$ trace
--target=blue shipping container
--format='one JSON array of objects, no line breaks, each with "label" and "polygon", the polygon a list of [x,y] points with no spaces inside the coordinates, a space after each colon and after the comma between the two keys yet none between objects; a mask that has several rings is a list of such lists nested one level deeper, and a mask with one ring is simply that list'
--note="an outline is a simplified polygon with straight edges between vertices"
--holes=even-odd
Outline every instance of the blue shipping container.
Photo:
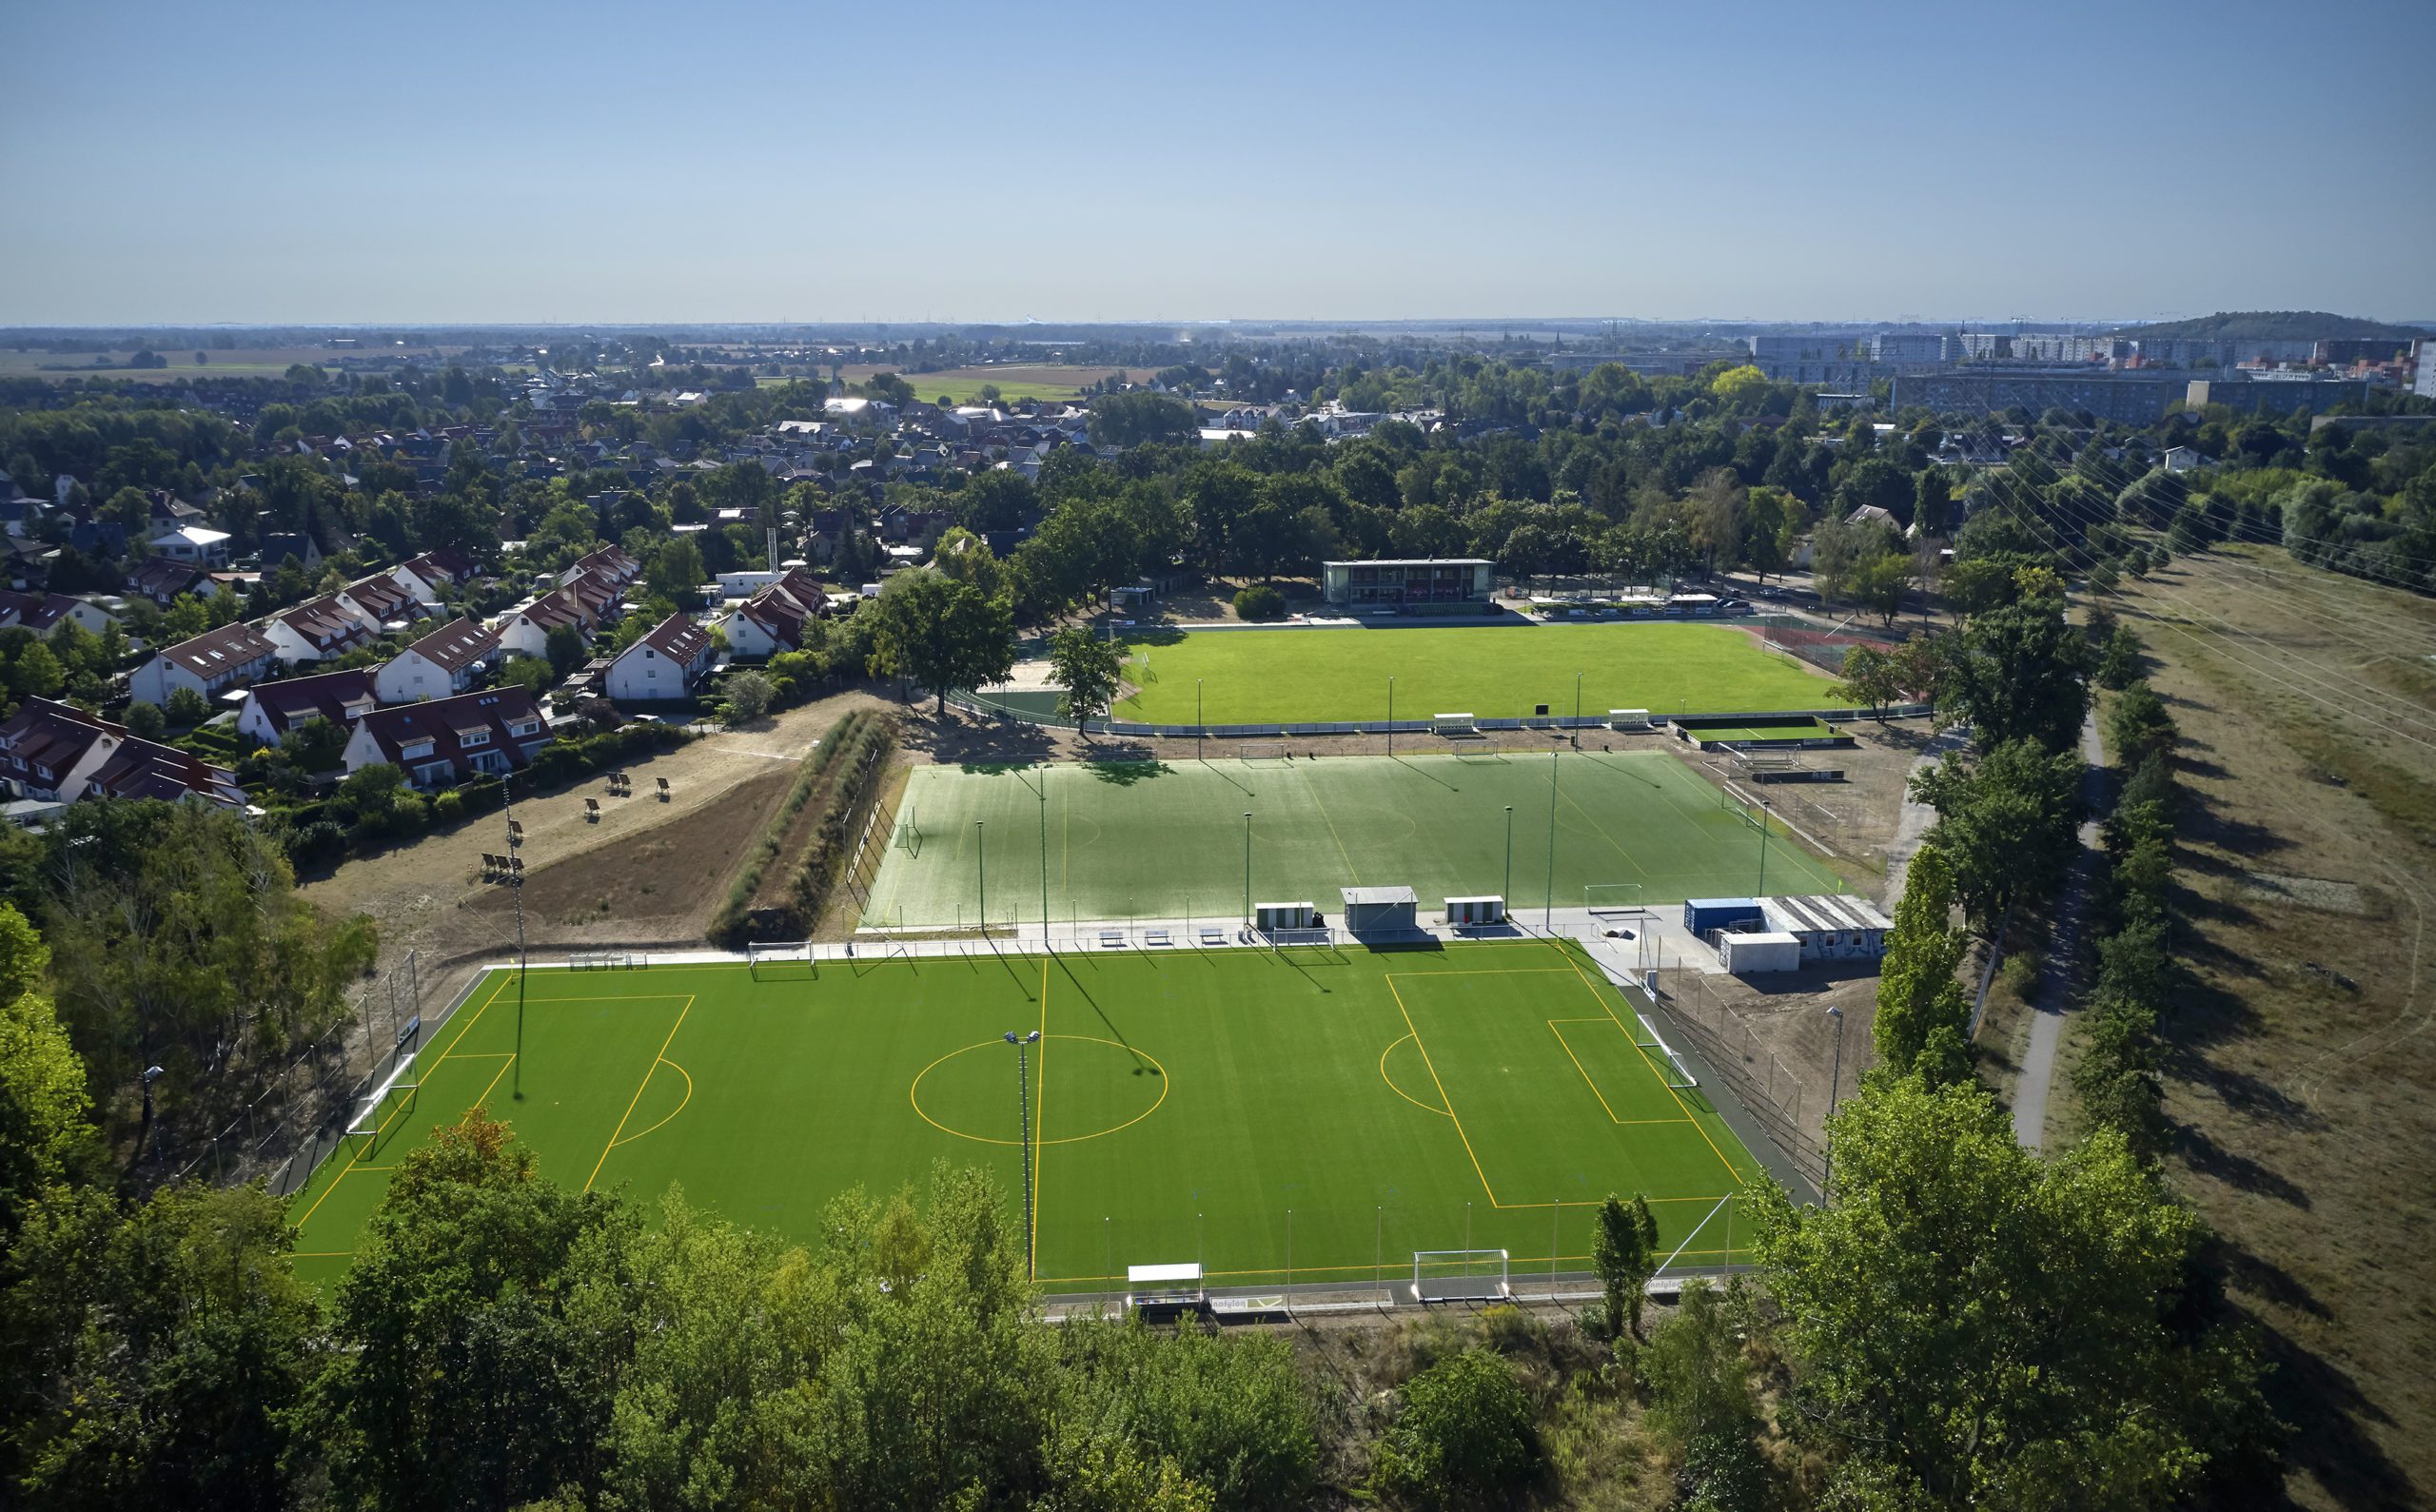
[{"label": "blue shipping container", "polygon": [[1685,928],[1697,935],[1739,924],[1762,921],[1763,914],[1758,898],[1737,898],[1689,899],[1683,903],[1683,920]]}]

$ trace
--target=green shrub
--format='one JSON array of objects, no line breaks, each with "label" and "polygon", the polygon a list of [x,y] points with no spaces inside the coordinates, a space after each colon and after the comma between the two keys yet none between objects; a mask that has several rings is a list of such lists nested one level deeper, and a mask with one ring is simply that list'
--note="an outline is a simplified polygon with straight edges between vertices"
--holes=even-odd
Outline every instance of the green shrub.
[{"label": "green shrub", "polygon": [[1471,1506],[1501,1498],[1533,1476],[1538,1461],[1529,1399],[1504,1361],[1490,1351],[1473,1346],[1438,1363],[1405,1384],[1403,1410],[1382,1440],[1374,1476],[1381,1488],[1435,1506]]},{"label": "green shrub", "polygon": [[1255,584],[1240,590],[1234,597],[1233,605],[1238,619],[1247,621],[1269,621],[1284,619],[1287,612],[1286,600],[1281,591],[1269,584]]}]

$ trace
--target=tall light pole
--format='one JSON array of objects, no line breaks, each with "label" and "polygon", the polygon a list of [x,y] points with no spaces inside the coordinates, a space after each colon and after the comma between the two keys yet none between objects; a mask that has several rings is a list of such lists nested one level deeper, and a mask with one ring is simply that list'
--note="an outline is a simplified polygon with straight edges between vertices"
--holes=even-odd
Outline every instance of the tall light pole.
[{"label": "tall light pole", "polygon": [[1203,742],[1206,737],[1206,722],[1203,711],[1203,678],[1196,677],[1196,761],[1203,760]]},{"label": "tall light pole", "polygon": [[1029,1119],[1028,1047],[1040,1041],[1040,1031],[1035,1030],[1020,1036],[1015,1031],[1007,1031],[1003,1038],[1018,1050],[1019,1138],[1022,1156],[1022,1183],[1027,1240],[1027,1279],[1033,1276],[1032,1243],[1034,1222],[1032,1157]]},{"label": "tall light pole", "polygon": [[1046,857],[1046,788],[1048,766],[1043,766],[1038,792],[1040,878],[1043,925],[1043,943],[1044,954],[1050,950],[1050,907]]},{"label": "tall light pole", "polygon": [[1581,671],[1577,671],[1574,724],[1571,733],[1571,746],[1579,752],[1580,746],[1579,733],[1581,711],[1581,683],[1583,675]]},{"label": "tall light pole", "polygon": [[1504,906],[1510,910],[1511,902],[1511,881],[1513,829],[1513,806],[1508,804],[1504,807],[1505,822],[1505,854],[1503,893]]},{"label": "tall light pole", "polygon": [[1759,827],[1761,835],[1758,861],[1758,881],[1756,895],[1764,896],[1765,865],[1770,827],[1771,804],[1766,798],[1759,801],[1762,812]]},{"label": "tall light pole", "polygon": [[1247,811],[1243,815],[1245,826],[1245,922],[1247,927],[1252,923],[1251,882],[1251,827],[1252,814]]},{"label": "tall light pole", "polygon": [[1561,754],[1552,750],[1551,785],[1544,902],[1545,906],[1544,928],[1553,936],[1553,876],[1556,838],[1556,828]]},{"label": "tall light pole", "polygon": [[508,880],[514,902],[519,955],[519,1004],[517,1019],[515,1051],[511,1061],[512,1078],[512,1099],[521,1100],[521,1040],[525,1015],[527,957],[524,919],[521,907],[522,871],[521,861],[521,831],[513,815],[512,797],[514,775],[512,771],[502,780],[503,806],[507,835],[509,869]]},{"label": "tall light pole", "polygon": [[[1831,1004],[1826,1011],[1836,1023],[1837,1031],[1830,1093],[1829,1120],[1835,1115],[1840,1084],[1840,1065],[1844,1020],[1844,1015],[1840,1008]],[[1825,1137],[1822,1163],[1821,1198],[1826,1202],[1832,1172],[1832,1130]]]},{"label": "tall light pole", "polygon": [[1394,677],[1390,675],[1386,678],[1387,711],[1386,751],[1391,759],[1393,755],[1394,718],[1393,711]]},{"label": "tall light pole", "polygon": [[986,845],[984,820],[976,819],[976,870],[979,925],[985,940],[989,937],[986,912]]}]

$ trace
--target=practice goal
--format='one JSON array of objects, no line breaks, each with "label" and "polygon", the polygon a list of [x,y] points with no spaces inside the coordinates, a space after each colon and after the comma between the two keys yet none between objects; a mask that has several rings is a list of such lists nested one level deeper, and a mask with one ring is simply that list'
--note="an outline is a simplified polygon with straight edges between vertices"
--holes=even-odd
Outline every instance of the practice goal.
[{"label": "practice goal", "polygon": [[1414,1251],[1411,1294],[1416,1302],[1499,1302],[1510,1298],[1508,1252],[1501,1248],[1425,1251]]},{"label": "practice goal", "polygon": [[812,941],[753,942],[747,946],[749,971],[755,981],[765,979],[765,973],[782,972],[788,976],[817,976],[817,966]]},{"label": "practice goal", "polygon": [[1283,743],[1249,743],[1234,747],[1230,755],[1243,762],[1283,760],[1287,758],[1287,749]]},{"label": "practice goal", "polygon": [[397,1114],[411,1110],[418,1098],[420,1083],[416,1078],[414,1055],[406,1057],[379,1088],[367,1095],[354,1110],[343,1137],[358,1161],[363,1159],[377,1149],[379,1137]]},{"label": "practice goal", "polygon": [[1634,1043],[1649,1055],[1666,1086],[1678,1090],[1698,1089],[1699,1083],[1690,1065],[1681,1054],[1665,1042],[1646,1016],[1636,1011],[1633,1016]]}]

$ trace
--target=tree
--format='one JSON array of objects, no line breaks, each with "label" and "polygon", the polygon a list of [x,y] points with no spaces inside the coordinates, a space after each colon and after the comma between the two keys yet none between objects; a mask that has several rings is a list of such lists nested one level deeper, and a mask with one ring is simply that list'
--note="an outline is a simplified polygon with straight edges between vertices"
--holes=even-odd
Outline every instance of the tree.
[{"label": "tree", "polygon": [[1125,652],[1113,641],[1094,634],[1086,626],[1070,626],[1057,631],[1050,640],[1051,675],[1064,689],[1059,700],[1060,709],[1081,724],[1109,711],[1119,688]]},{"label": "tree", "polygon": [[501,666],[499,679],[502,687],[521,687],[537,696],[542,695],[557,678],[556,671],[546,658],[511,654]]},{"label": "tree", "polygon": [[1973,766],[1955,756],[1912,778],[1912,795],[1936,809],[1940,816],[1932,837],[1953,866],[1957,895],[1974,926],[1990,933],[2016,897],[2050,895],[2059,885],[2075,847],[2082,763],[2076,751],[2049,752],[2031,739],[2016,738],[1992,748]]},{"label": "tree", "polygon": [[1091,402],[1088,428],[1094,446],[1127,448],[1152,443],[1180,444],[1195,436],[1196,426],[1191,409],[1177,400],[1145,390],[1098,397]]},{"label": "tree", "polygon": [[1755,1439],[1760,1424],[1741,1340],[1752,1329],[1739,1291],[1729,1298],[1697,1276],[1685,1283],[1676,1315],[1660,1326],[1638,1361],[1639,1373],[1647,1384],[1651,1401],[1648,1420],[1659,1440],[1677,1456],[1679,1504],[1695,1512],[1757,1512],[1771,1505],[1767,1468]]},{"label": "tree", "polygon": [[1950,923],[1956,897],[1953,866],[1937,844],[1923,843],[1909,862],[1881,967],[1873,1032],[1881,1064],[1896,1076],[1921,1070],[1935,1084],[1944,1084],[1968,1073],[1967,1033],[1971,1010],[1957,974],[1964,948],[1964,933]]},{"label": "tree", "polygon": [[771,678],[762,672],[748,668],[730,673],[722,686],[723,720],[730,725],[746,724],[761,717],[769,708],[775,696]]},{"label": "tree", "polygon": [[1270,621],[1285,619],[1287,607],[1283,593],[1272,585],[1264,583],[1249,585],[1238,591],[1233,599],[1233,608],[1238,619],[1249,622]]},{"label": "tree", "polygon": [[2115,756],[2116,764],[2126,770],[2136,769],[2152,758],[2170,758],[2179,741],[2179,730],[2163,701],[2145,678],[2132,681],[2114,698],[2106,712],[2107,743]]},{"label": "tree", "polygon": [[2269,1423],[2257,1396],[2258,1365],[2231,1332],[2191,1303],[2202,1227],[2108,1131],[2050,1162],[2014,1142],[2010,1114],[1976,1086],[1875,1077],[1830,1120],[1837,1186],[1832,1207],[1797,1208],[1781,1188],[1767,1183],[1756,1196],[1758,1247],[1769,1294],[1783,1309],[1798,1415],[1842,1447],[1839,1487],[1879,1486],[1879,1498],[1839,1503],[1886,1507],[2046,1505],[2140,1509],[2186,1504],[2212,1458],[2231,1458]]},{"label": "tree", "polygon": [[0,903],[0,1247],[17,1235],[27,1209],[42,1190],[66,1179],[78,1163],[95,1151],[86,1070],[73,1050],[46,991],[50,953],[25,916],[11,904]]},{"label": "tree", "polygon": [[975,473],[953,499],[959,525],[977,535],[1019,530],[1037,522],[1041,510],[1032,483],[1021,473],[1011,468],[993,468]]},{"label": "tree", "polygon": [[183,729],[193,729],[210,718],[211,712],[208,703],[201,692],[190,686],[181,686],[171,690],[164,711],[169,723]]},{"label": "tree", "polygon": [[124,721],[134,736],[148,740],[159,740],[166,732],[167,720],[161,707],[155,704],[138,701],[130,703],[124,717]]},{"label": "tree", "polygon": [[1402,1410],[1380,1443],[1376,1478],[1387,1489],[1410,1493],[1429,1506],[1469,1507],[1501,1499],[1531,1475],[1539,1455],[1531,1434],[1531,1403],[1506,1363],[1496,1354],[1475,1345],[1440,1361],[1405,1384]]},{"label": "tree", "polygon": [[1005,680],[1012,672],[1015,640],[1011,610],[1005,600],[987,599],[970,585],[929,571],[898,573],[866,611],[874,617],[871,664],[874,673],[908,678],[935,694],[939,718],[945,720],[947,693]]},{"label": "tree", "polygon": [[1593,1266],[1602,1285],[1606,1326],[1610,1335],[1621,1337],[1628,1324],[1634,1337],[1639,1337],[1647,1284],[1659,1264],[1657,1226],[1644,1195],[1637,1195],[1629,1207],[1612,1192],[1602,1202],[1595,1221],[1592,1250]]},{"label": "tree", "polygon": [[1869,645],[1853,645],[1845,651],[1841,678],[1835,689],[1837,696],[1868,705],[1883,723],[1886,707],[1899,698],[1901,693],[1900,665],[1895,656]]},{"label": "tree", "polygon": [[1770,384],[1765,373],[1756,365],[1743,364],[1726,368],[1716,375],[1710,382],[1710,394],[1720,403],[1730,408],[1739,409],[1754,405],[1767,394]]},{"label": "tree", "polygon": [[1974,615],[1962,633],[1959,655],[1955,659],[1955,698],[1985,749],[2017,738],[2033,739],[2053,751],[2074,744],[2088,705],[2088,691],[2082,679],[2090,657],[2086,638],[2066,620],[2061,595],[2038,592]]},{"label": "tree", "polygon": [[1935,540],[1946,539],[1952,529],[1954,509],[1951,481],[1942,468],[1933,466],[1923,469],[1916,477],[1913,508],[1913,521],[1923,536]]},{"label": "tree", "polygon": [[939,540],[933,559],[939,573],[971,585],[986,598],[997,599],[1009,593],[1006,567],[980,537],[960,524],[946,531]]},{"label": "tree", "polygon": [[561,623],[551,627],[545,638],[545,655],[554,677],[562,678],[577,670],[590,656],[592,648],[590,639],[573,623]]}]

